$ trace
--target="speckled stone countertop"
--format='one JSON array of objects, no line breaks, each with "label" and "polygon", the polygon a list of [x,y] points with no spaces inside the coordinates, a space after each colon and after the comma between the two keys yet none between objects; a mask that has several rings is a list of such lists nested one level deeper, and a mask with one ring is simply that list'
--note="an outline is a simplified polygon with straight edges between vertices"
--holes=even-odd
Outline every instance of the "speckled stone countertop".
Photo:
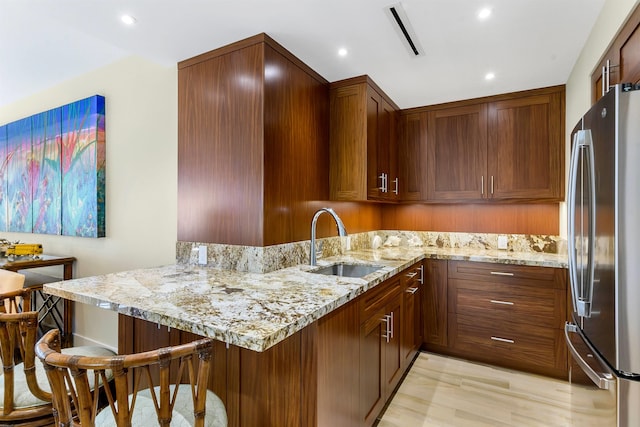
[{"label": "speckled stone countertop", "polygon": [[230,344],[257,351],[264,351],[380,283],[425,258],[449,259],[553,267],[566,267],[566,256],[540,253],[519,253],[490,250],[420,247],[393,247],[377,249],[364,249],[317,261],[319,266],[328,265],[338,262],[374,264],[383,268],[362,278],[351,278],[322,275],[309,272],[318,268],[303,264],[267,273],[251,273],[181,264],[135,270],[45,284],[44,292],[71,300],[96,306],[179,329],[210,337]]}]

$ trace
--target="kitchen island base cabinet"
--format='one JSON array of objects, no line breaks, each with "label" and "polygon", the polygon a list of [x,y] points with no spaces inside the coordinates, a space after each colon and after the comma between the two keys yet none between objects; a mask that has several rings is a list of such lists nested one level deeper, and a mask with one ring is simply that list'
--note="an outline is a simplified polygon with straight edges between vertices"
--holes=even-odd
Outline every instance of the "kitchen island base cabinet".
[{"label": "kitchen island base cabinet", "polygon": [[[261,353],[216,341],[209,387],[220,397],[226,406],[229,427],[248,426],[309,427],[329,426],[334,427],[372,426],[412,361],[408,360],[401,343],[414,341],[416,336],[402,337],[408,326],[402,323],[411,321],[414,326],[417,318],[404,318],[405,290],[413,282],[405,280],[405,273],[419,269],[417,264],[379,284],[354,300],[338,308],[277,344]],[[143,320],[119,315],[119,352],[126,354],[189,342],[200,337],[192,333],[173,329]],[[414,307],[420,307],[420,302],[412,301]]]}]

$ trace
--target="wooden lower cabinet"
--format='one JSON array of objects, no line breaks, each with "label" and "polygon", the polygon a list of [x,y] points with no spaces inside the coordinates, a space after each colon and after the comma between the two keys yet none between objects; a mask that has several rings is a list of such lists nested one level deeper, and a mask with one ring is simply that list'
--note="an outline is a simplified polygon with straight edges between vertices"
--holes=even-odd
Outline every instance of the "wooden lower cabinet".
[{"label": "wooden lower cabinet", "polygon": [[402,311],[403,307],[401,282],[400,278],[396,276],[372,290],[370,295],[360,299],[361,314],[360,339],[360,419],[358,425],[371,426],[382,409],[404,372],[404,367],[401,346],[401,339],[403,315]]},{"label": "wooden lower cabinet", "polygon": [[402,335],[401,333],[402,361],[404,366],[408,367],[415,357],[423,342],[423,313],[422,300],[424,277],[424,267],[421,261],[402,274],[403,305]]},{"label": "wooden lower cabinet", "polygon": [[[427,269],[427,282],[424,305],[426,313],[431,306],[437,308],[425,318],[425,348],[437,352],[549,376],[566,379],[568,374],[567,353],[563,330],[566,313],[566,269],[459,261],[448,261],[448,272],[445,279],[437,269]],[[442,306],[447,307],[446,314],[442,311]],[[439,284],[428,281],[440,280]]]},{"label": "wooden lower cabinet", "polygon": [[[312,376],[317,377],[316,402],[307,402],[307,407],[316,407],[316,415],[309,414],[310,425],[344,427],[359,426],[360,413],[359,409],[360,399],[360,373],[358,368],[360,361],[360,329],[359,308],[357,304],[347,304],[324,317],[306,330],[309,338],[306,347],[306,354],[316,355],[315,360],[310,360],[312,366],[317,370]],[[314,425],[313,419],[318,420]],[[316,331],[313,335],[310,330]],[[314,340],[311,335],[315,336]]]},{"label": "wooden lower cabinet", "polygon": [[422,299],[423,311],[424,346],[427,350],[437,352],[447,348],[448,343],[447,332],[447,296],[448,262],[445,260],[437,260],[429,259],[424,261],[424,268],[425,274]]},{"label": "wooden lower cabinet", "polygon": [[[334,427],[371,426],[402,377],[409,364],[402,346],[404,332],[408,327],[404,325],[405,291],[407,284],[402,272],[375,287],[353,301],[337,309],[264,352],[257,352],[216,341],[214,352],[214,366],[208,386],[224,401],[230,427],[250,426],[307,427]],[[143,320],[121,315],[119,319],[119,353],[124,354],[138,352],[191,341],[200,338],[194,334],[165,327]],[[421,302],[412,302],[420,308]]]}]

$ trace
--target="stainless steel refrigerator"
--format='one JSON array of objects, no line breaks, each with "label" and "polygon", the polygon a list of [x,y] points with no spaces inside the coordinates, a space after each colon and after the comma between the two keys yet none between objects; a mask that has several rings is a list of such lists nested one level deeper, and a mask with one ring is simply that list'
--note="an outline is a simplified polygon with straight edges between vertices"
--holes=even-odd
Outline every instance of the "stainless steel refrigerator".
[{"label": "stainless steel refrigerator", "polygon": [[573,132],[568,195],[568,233],[569,267],[573,304],[573,322],[568,322],[565,327],[566,342],[574,359],[599,388],[615,390],[617,394],[617,418],[619,427],[640,426],[640,92],[632,85],[616,85],[584,115]]}]

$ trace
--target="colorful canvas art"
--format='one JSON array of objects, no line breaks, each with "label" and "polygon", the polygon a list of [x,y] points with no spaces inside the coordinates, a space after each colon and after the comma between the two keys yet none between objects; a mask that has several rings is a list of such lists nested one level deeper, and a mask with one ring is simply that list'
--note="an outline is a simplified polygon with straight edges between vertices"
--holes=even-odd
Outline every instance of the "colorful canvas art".
[{"label": "colorful canvas art", "polygon": [[105,237],[105,104],[104,97],[96,95],[0,127],[0,231],[27,232],[85,237]]},{"label": "colorful canvas art", "polygon": [[61,194],[61,109],[58,108],[32,116],[32,186],[33,204],[32,208],[33,214],[33,232],[44,234],[61,234],[62,227]]},{"label": "colorful canvas art", "polygon": [[7,156],[7,126],[5,125],[0,126],[0,231],[7,231],[7,174],[8,159]]},{"label": "colorful canvas art", "polygon": [[105,107],[104,98],[99,95],[62,106],[62,183],[63,187],[62,198],[62,235],[89,237],[104,237],[105,231]]},{"label": "colorful canvas art", "polygon": [[34,167],[31,150],[31,116],[14,122],[7,125],[7,160],[8,164],[7,177],[8,231],[17,232],[32,232],[32,184]]}]

